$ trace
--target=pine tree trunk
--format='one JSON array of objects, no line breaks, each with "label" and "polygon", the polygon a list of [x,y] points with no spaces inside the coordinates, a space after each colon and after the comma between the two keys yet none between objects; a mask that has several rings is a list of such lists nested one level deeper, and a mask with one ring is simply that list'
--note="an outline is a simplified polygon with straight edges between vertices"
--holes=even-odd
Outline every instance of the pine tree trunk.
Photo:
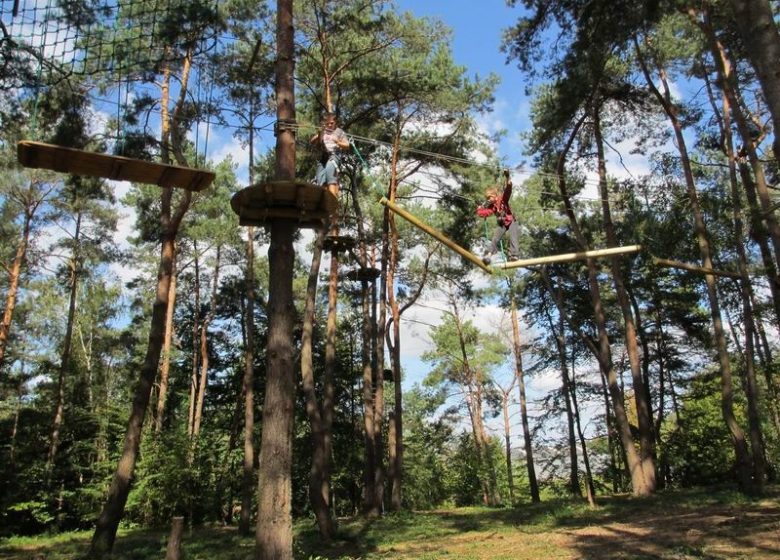
[{"label": "pine tree trunk", "polygon": [[[637,342],[637,330],[626,287],[626,282],[622,270],[620,257],[614,256],[610,260],[613,282],[618,302],[624,321],[625,348],[628,354],[632,378],[634,399],[637,414],[640,450],[639,454],[641,474],[644,478],[642,494],[647,495],[656,491],[656,478],[654,457],[655,453],[651,405],[649,401],[641,367]],[[598,161],[599,186],[602,208],[602,215],[607,242],[607,246],[611,248],[619,245],[611,215],[606,172],[606,164],[599,109],[595,109],[593,113],[594,140],[596,144]]]},{"label": "pine tree trunk", "polygon": [[30,211],[25,211],[25,215],[21,238],[15,253],[14,259],[8,270],[8,284],[5,305],[2,320],[0,323],[0,371],[2,371],[11,324],[18,294],[19,283],[22,267],[25,261],[29,244],[29,240],[33,215]]},{"label": "pine tree trunk", "polygon": [[766,0],[729,0],[734,12],[734,19],[746,50],[747,56],[757,73],[758,79],[771,115],[775,136],[773,148],[775,159],[780,160],[780,132],[780,68],[777,63],[780,58],[780,37],[770,2]]},{"label": "pine tree trunk", "polygon": [[[394,386],[394,407],[392,415],[394,438],[392,445],[388,443],[390,450],[389,481],[391,488],[391,511],[400,511],[402,506],[403,427],[402,386],[400,359],[400,312],[398,302],[395,296],[395,276],[398,264],[398,234],[395,222],[395,216],[391,213],[388,217],[390,236],[390,262],[387,272],[387,286],[388,304],[391,312],[393,332],[393,344],[390,352]],[[390,201],[394,203],[396,191],[394,185],[390,191]]]},{"label": "pine tree trunk", "polygon": [[155,423],[155,432],[159,433],[162,429],[167,398],[170,369],[170,358],[174,328],[173,321],[175,311],[176,291],[176,284],[177,280],[174,259],[174,269],[172,273],[168,298],[168,307],[166,313],[166,319],[164,341],[162,351],[162,362],[160,367],[159,386],[157,401],[156,413],[154,417]]},{"label": "pine tree trunk", "polygon": [[208,382],[209,354],[208,356],[208,327],[213,320],[216,313],[219,278],[221,259],[221,246],[218,245],[216,249],[215,262],[212,283],[211,299],[209,311],[204,319],[200,331],[200,365],[201,371],[193,427],[193,441],[196,442],[199,437],[202,421],[203,411],[205,400],[205,395]]},{"label": "pine tree trunk", "polygon": [[509,410],[509,393],[507,390],[502,397],[502,410],[504,425],[505,451],[506,471],[510,497],[510,505],[514,506],[515,500],[515,494],[511,451],[511,432]]},{"label": "pine tree trunk", "polygon": [[[318,232],[315,242],[307,287],[304,311],[301,344],[301,368],[302,384],[312,441],[312,459],[309,477],[309,490],[310,504],[316,520],[321,540],[327,543],[332,537],[333,529],[329,503],[329,485],[324,475],[328,458],[325,454],[325,438],[323,422],[320,406],[316,399],[313,358],[313,338],[316,304],[316,292],[325,233],[324,229]],[[326,362],[328,352],[326,348]]]},{"label": "pine tree trunk", "polygon": [[[141,369],[132,404],[131,412],[120,458],[110,486],[107,499],[100,514],[92,540],[89,554],[91,558],[105,558],[112,549],[119,523],[121,519],[129,492],[139,448],[143,423],[158,367],[164,337],[165,323],[168,304],[167,300],[173,268],[174,252],[174,241],[180,218],[172,223],[163,216],[161,223],[164,233],[162,240],[161,256],[155,301],[152,310],[151,324],[146,355]],[[170,189],[162,195],[170,200]],[[190,205],[188,195],[184,207]]]},{"label": "pine tree trunk", "polygon": [[[611,401],[617,431],[624,451],[631,480],[633,495],[642,496],[650,494],[652,490],[647,487],[647,480],[642,469],[642,460],[635,447],[625,408],[623,391],[618,383],[618,379],[612,359],[611,349],[606,324],[606,317],[601,297],[596,265],[593,259],[586,259],[588,287],[597,333],[596,357],[605,378]],[[576,135],[583,123],[585,115],[574,126],[566,145],[559,155],[557,169],[559,190],[563,199],[564,210],[569,220],[573,232],[578,243],[584,251],[587,247],[587,242],[580,229],[567,188],[565,177],[565,160]]]},{"label": "pine tree trunk", "polygon": [[199,367],[199,362],[200,354],[198,342],[200,338],[200,275],[199,256],[197,246],[197,242],[193,240],[193,247],[194,257],[193,264],[194,268],[193,309],[192,342],[192,357],[191,374],[188,403],[188,435],[191,439],[193,434],[196,405],[198,393]]},{"label": "pine tree trunk", "polygon": [[[744,241],[744,221],[741,195],[737,178],[737,168],[731,132],[731,111],[729,94],[723,97],[723,115],[724,121],[723,132],[728,160],[732,199],[732,210],[734,226],[734,244],[737,251],[740,276],[740,292],[742,299],[744,331],[745,335],[745,357],[744,361],[747,399],[748,403],[748,418],[750,445],[753,462],[753,492],[761,494],[766,474],[766,467],[764,459],[765,450],[758,406],[758,393],[755,369],[754,331],[755,327],[751,297],[751,288],[747,265],[748,261]],[[728,67],[724,58],[721,68],[728,77]]]},{"label": "pine tree trunk", "polygon": [[[246,536],[250,533],[252,504],[255,454],[254,449],[254,389],[255,311],[255,269],[254,246],[255,228],[250,225],[247,229],[245,282],[246,288],[246,305],[244,321],[245,340],[244,357],[244,368],[242,386],[244,402],[243,459],[242,465],[241,508],[239,520],[239,533]],[[254,184],[254,126],[249,126],[249,174],[250,184]],[[254,122],[254,102],[252,100],[250,112],[250,122]]]},{"label": "pine tree trunk", "polygon": [[[255,555],[257,560],[293,560],[292,508],[292,451],[295,391],[293,330],[295,319],[293,293],[295,221],[274,219],[271,223],[271,240],[269,252],[268,342],[267,351],[266,393],[264,402],[258,488],[259,497]],[[295,116],[294,89],[294,33],[292,0],[277,0],[277,46],[276,81],[277,121],[294,122]],[[276,147],[276,179],[292,181],[295,177],[295,137],[292,130],[279,130]]]},{"label": "pine tree trunk", "polygon": [[70,289],[68,313],[62,351],[58,377],[56,403],[50,438],[50,444],[46,467],[48,485],[59,445],[59,436],[64,417],[65,381],[70,365],[72,338],[74,326],[78,287],[79,248],[82,215],[80,211],[77,215],[74,237],[74,249],[69,262]]},{"label": "pine tree trunk", "polygon": [[540,503],[539,487],[535,471],[533,452],[532,440],[528,417],[523,365],[522,358],[522,349],[516,305],[513,297],[511,303],[511,317],[513,333],[513,351],[515,359],[515,374],[518,384],[519,399],[521,411],[521,420],[523,432],[525,453],[527,470],[532,503]]},{"label": "pine tree trunk", "polygon": [[[730,433],[735,452],[739,485],[745,492],[750,489],[752,476],[744,431],[737,422],[734,412],[734,393],[731,366],[726,344],[715,277],[711,274],[705,274],[705,280],[713,324],[714,337],[721,374],[721,393],[722,415]],[[639,45],[635,40],[635,46],[646,81],[666,113],[672,126],[684,173],[686,186],[694,221],[694,228],[702,260],[702,267],[713,269],[710,245],[701,209],[681,124],[677,116],[677,111],[671,102],[671,97],[663,70],[661,70],[661,81],[663,93],[657,89],[645,65]]]}]

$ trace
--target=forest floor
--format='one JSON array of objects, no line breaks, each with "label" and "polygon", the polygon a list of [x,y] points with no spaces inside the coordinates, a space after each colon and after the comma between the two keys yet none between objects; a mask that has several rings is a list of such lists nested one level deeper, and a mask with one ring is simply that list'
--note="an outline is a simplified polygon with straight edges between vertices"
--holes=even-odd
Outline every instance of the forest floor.
[{"label": "forest floor", "polygon": [[[780,488],[774,486],[761,499],[751,499],[730,491],[701,489],[693,491],[663,493],[648,499],[636,499],[626,496],[601,498],[595,510],[572,500],[552,500],[534,505],[520,505],[512,509],[458,508],[388,515],[378,520],[349,519],[340,521],[339,538],[326,548],[319,543],[312,522],[297,523],[296,558],[313,560],[336,559],[496,559],[517,560],[544,559],[663,560],[780,559]],[[254,536],[240,537],[234,527],[199,527],[183,535],[184,560],[251,560],[254,552]],[[0,560],[72,560],[84,555],[91,533],[69,533],[53,537],[0,539]],[[165,552],[166,535],[164,531],[122,530],[117,539],[113,558],[123,560],[162,559]]]}]

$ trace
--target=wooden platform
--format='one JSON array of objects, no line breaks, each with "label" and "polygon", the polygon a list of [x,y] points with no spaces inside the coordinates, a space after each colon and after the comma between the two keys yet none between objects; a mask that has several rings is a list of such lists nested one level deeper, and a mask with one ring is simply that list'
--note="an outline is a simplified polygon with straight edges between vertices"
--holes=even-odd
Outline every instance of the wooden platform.
[{"label": "wooden platform", "polygon": [[250,186],[236,193],[231,200],[231,207],[238,216],[240,225],[251,226],[262,226],[274,219],[287,219],[297,221],[300,228],[322,228],[329,225],[330,217],[336,210],[338,206],[337,198],[325,188],[301,181],[270,181]]},{"label": "wooden platform", "polygon": [[346,252],[354,248],[356,244],[356,242],[354,238],[348,236],[334,235],[329,235],[324,239],[323,247],[326,251],[338,253],[339,252]]},{"label": "wooden platform", "polygon": [[17,145],[17,155],[19,163],[25,167],[46,169],[69,174],[152,184],[162,187],[174,187],[194,191],[204,190],[211,184],[215,177],[213,172],[141,160],[119,156],[90,152],[72,148],[32,141],[20,141]]},{"label": "wooden platform", "polygon": [[371,267],[362,267],[349,271],[346,275],[347,278],[354,281],[363,281],[372,282],[381,275],[381,271],[379,269]]}]

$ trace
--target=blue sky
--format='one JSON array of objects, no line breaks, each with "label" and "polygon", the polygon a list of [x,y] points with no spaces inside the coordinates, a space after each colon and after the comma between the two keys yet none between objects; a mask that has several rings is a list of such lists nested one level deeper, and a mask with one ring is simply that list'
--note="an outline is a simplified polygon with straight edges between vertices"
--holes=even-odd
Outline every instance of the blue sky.
[{"label": "blue sky", "polygon": [[493,113],[480,121],[491,134],[501,128],[507,129],[507,134],[499,147],[500,155],[504,157],[509,165],[514,166],[524,159],[519,135],[530,128],[528,116],[529,101],[524,94],[525,84],[523,76],[513,63],[507,64],[505,54],[500,51],[503,31],[515,23],[522,12],[520,7],[509,8],[503,0],[396,0],[399,9],[411,12],[418,16],[436,17],[454,31],[451,46],[455,62],[467,66],[467,75],[485,77],[492,72],[500,76],[501,82],[496,92],[496,100]]}]

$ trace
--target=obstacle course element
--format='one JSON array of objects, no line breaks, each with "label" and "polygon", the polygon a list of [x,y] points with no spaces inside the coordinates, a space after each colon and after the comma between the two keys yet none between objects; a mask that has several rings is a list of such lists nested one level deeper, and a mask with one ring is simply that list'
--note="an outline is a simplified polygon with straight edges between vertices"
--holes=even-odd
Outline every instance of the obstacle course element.
[{"label": "obstacle course element", "polygon": [[372,267],[361,267],[347,272],[346,276],[349,280],[356,281],[361,281],[372,282],[378,278],[382,273],[379,269]]},{"label": "obstacle course element", "polygon": [[427,233],[448,247],[476,265],[487,273],[491,274],[493,272],[478,257],[469,251],[461,247],[438,230],[429,226],[410,213],[391,202],[384,197],[379,202],[395,213],[408,221],[426,233]]},{"label": "obstacle course element", "polygon": [[333,253],[346,252],[351,250],[354,248],[356,243],[354,238],[348,236],[338,235],[328,235],[323,242],[323,246],[324,250]]},{"label": "obstacle course element", "polygon": [[336,211],[338,204],[337,198],[325,189],[307,182],[299,181],[269,181],[249,186],[236,193],[231,200],[231,207],[238,216],[240,225],[249,226],[263,226],[275,219],[284,219],[298,221],[298,227],[319,229],[328,226],[332,214]]},{"label": "obstacle course element", "polygon": [[119,156],[90,152],[72,148],[32,141],[19,141],[17,145],[17,157],[20,164],[29,168],[40,168],[74,175],[95,177],[116,180],[152,184],[162,187],[175,187],[193,191],[205,190],[215,179],[215,172],[158,163]]},{"label": "obstacle course element", "polygon": [[511,261],[495,265],[494,268],[499,269],[510,269],[522,267],[569,262],[594,258],[634,253],[641,251],[641,245],[626,246],[595,250],[584,251],[541,257]]},{"label": "obstacle course element", "polygon": [[739,273],[726,271],[718,270],[674,260],[652,257],[653,263],[657,266],[672,268],[676,268],[703,274],[711,274],[717,276],[739,279],[742,277]]}]

